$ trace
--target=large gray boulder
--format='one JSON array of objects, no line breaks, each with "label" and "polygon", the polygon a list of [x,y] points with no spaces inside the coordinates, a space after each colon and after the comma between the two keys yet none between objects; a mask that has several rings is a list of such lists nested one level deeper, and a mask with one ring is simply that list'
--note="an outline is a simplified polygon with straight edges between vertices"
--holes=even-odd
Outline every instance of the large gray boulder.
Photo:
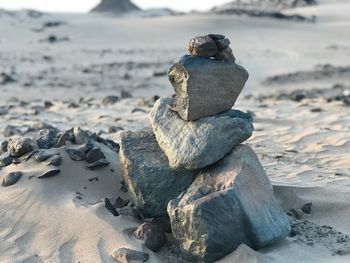
[{"label": "large gray boulder", "polygon": [[290,233],[290,225],[287,216],[274,198],[272,186],[257,157],[251,148],[246,145],[238,145],[231,153],[218,163],[201,171],[187,191],[177,198],[169,202],[168,211],[174,236],[178,241],[183,252],[187,257],[195,262],[212,262],[230,253],[243,243],[255,249],[261,248],[283,239]]},{"label": "large gray boulder", "polygon": [[169,79],[176,93],[176,105],[175,109],[184,120],[196,120],[205,117],[217,114],[232,108],[243,88],[248,78],[249,74],[243,67],[238,65],[233,62],[225,62],[203,57],[186,55],[177,63],[170,68],[168,73]]},{"label": "large gray boulder", "polygon": [[159,217],[167,214],[166,208],[169,201],[175,198],[182,192],[187,189],[194,179],[196,172],[179,169],[175,170],[170,167],[166,157],[159,147],[155,138],[151,131],[142,131],[140,132],[126,132],[121,135],[121,140],[120,159],[123,177],[133,201],[142,214],[148,217]]},{"label": "large gray boulder", "polygon": [[204,118],[193,122],[184,121],[173,108],[174,99],[160,99],[155,104],[150,114],[150,119],[154,133],[161,149],[162,149],[168,158],[169,164],[172,168],[184,168],[190,170],[196,170],[210,165],[218,161],[231,151],[233,147],[247,140],[252,134],[253,128],[251,115],[235,110],[230,110],[218,115]]}]

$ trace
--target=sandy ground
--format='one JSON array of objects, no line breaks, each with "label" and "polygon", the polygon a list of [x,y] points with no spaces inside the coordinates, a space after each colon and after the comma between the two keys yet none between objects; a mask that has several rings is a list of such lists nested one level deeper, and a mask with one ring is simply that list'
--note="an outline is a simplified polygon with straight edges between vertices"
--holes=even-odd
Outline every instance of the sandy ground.
[{"label": "sandy ground", "polygon": [[[186,52],[186,44],[191,36],[214,32],[226,34],[231,40],[238,63],[246,67],[250,73],[250,78],[235,107],[254,114],[255,133],[248,142],[257,153],[274,186],[276,196],[285,210],[300,209],[303,204],[313,202],[312,213],[294,221],[308,225],[302,232],[275,245],[256,252],[243,247],[220,262],[350,262],[349,240],[337,240],[337,233],[350,234],[350,190],[350,107],[339,101],[328,102],[321,98],[295,101],[272,98],[259,99],[259,95],[276,94],[282,91],[290,92],[295,89],[330,88],[337,84],[350,88],[350,16],[350,4],[346,1],[324,1],[319,6],[294,10],[305,15],[318,15],[315,23],[228,16],[203,16],[199,15],[153,18],[114,18],[95,15],[50,14],[37,18],[28,17],[25,12],[16,12],[13,16],[0,11],[0,71],[9,74],[16,82],[0,85],[0,108],[5,108],[8,112],[0,116],[0,131],[8,125],[17,126],[23,133],[38,122],[45,122],[63,130],[77,126],[99,133],[104,137],[118,141],[119,132],[108,133],[108,129],[113,126],[128,130],[138,130],[149,125],[146,117],[152,105],[154,95],[167,96],[173,92],[165,74],[170,65]],[[106,147],[104,151],[111,165],[101,170],[89,171],[85,169],[86,163],[71,161],[62,148],[51,150],[61,153],[63,160],[60,176],[42,180],[31,177],[47,169],[45,164],[30,161],[0,169],[0,177],[11,171],[21,171],[25,174],[17,184],[0,190],[0,262],[83,262],[113,262],[109,255],[111,251],[122,246],[148,252],[151,256],[149,262],[178,262],[166,246],[159,254],[153,253],[130,235],[129,229],[141,223],[129,216],[114,217],[104,207],[103,198],[126,197],[120,189],[120,173],[118,156]],[[107,95],[119,95],[122,90],[130,92],[134,97],[123,99],[112,105],[104,105],[101,100]],[[64,21],[64,25],[41,29],[46,21]],[[51,44],[44,40],[50,35],[70,39]],[[333,65],[334,69],[327,73],[318,69],[325,64]],[[54,105],[45,109],[43,101],[51,101]],[[332,227],[332,231],[322,233],[323,226]],[[6,135],[0,132],[0,142]],[[88,181],[97,176],[100,181]]]}]

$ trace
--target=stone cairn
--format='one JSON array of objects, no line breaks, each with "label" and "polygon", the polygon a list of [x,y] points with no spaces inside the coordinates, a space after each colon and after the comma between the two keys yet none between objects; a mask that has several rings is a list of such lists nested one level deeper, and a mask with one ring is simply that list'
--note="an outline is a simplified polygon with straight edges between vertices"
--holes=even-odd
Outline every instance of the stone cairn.
[{"label": "stone cairn", "polygon": [[232,252],[243,243],[255,249],[261,248],[283,239],[290,233],[290,226],[288,218],[274,198],[272,186],[254,151],[247,145],[242,143],[250,137],[253,131],[252,118],[250,114],[231,109],[248,79],[248,72],[241,66],[236,64],[229,40],[221,35],[212,34],[193,38],[189,44],[190,55],[186,55],[170,68],[168,75],[176,93],[174,98],[159,99],[154,106],[149,117],[153,129],[137,132],[126,132],[122,134],[120,155],[123,178],[136,207],[145,217],[154,218],[169,216],[172,234],[179,245],[184,257],[192,262],[213,262]]}]

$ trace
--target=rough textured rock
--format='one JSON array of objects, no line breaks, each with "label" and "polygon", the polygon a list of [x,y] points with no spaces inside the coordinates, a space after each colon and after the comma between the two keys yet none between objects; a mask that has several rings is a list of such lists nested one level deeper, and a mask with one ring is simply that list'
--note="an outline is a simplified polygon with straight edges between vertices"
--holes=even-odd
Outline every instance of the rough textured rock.
[{"label": "rough textured rock", "polygon": [[105,155],[104,154],[99,148],[96,147],[92,149],[87,153],[86,158],[87,162],[89,163],[93,163],[99,160],[104,159],[105,159]]},{"label": "rough textured rock", "polygon": [[73,129],[73,133],[75,140],[76,144],[85,144],[89,142],[90,140],[90,136],[87,131],[84,130],[79,127],[74,127]]},{"label": "rough textured rock", "polygon": [[171,107],[173,99],[159,99],[151,111],[150,118],[153,130],[160,147],[168,157],[169,163],[172,168],[185,168],[191,170],[199,169],[205,167],[214,163],[221,159],[232,150],[232,148],[248,139],[251,135],[253,130],[252,117],[248,114],[235,110],[230,110],[221,114],[201,119],[197,121],[191,122],[184,121]]},{"label": "rough textured rock", "polygon": [[33,144],[32,140],[28,138],[13,137],[9,139],[8,147],[7,149],[10,155],[14,157],[20,157],[25,154],[33,150]]},{"label": "rough textured rock", "polygon": [[149,131],[136,132],[138,133],[128,132],[123,133],[121,137],[121,143],[120,158],[122,170],[122,174],[131,196],[137,209],[146,216],[151,217],[156,217],[166,215],[166,208],[169,201],[175,198],[191,184],[195,176],[196,172],[181,170],[174,170],[170,168],[166,157],[159,147],[153,134]]},{"label": "rough textured rock", "polygon": [[146,247],[155,252],[157,252],[166,242],[166,237],[164,231],[164,230],[161,225],[158,225],[147,222],[145,222],[137,228],[135,232],[134,231],[134,236],[138,239],[140,239],[144,241]]},{"label": "rough textured rock", "polygon": [[13,185],[18,182],[21,177],[22,177],[23,173],[21,172],[12,172],[3,177],[2,184],[2,186],[7,187]]},{"label": "rough textured rock", "polygon": [[289,234],[290,230],[289,220],[274,198],[271,184],[253,150],[248,145],[238,145],[231,153],[218,163],[201,171],[195,180],[184,194],[176,199],[169,202],[168,211],[174,236],[179,242],[182,250],[188,257],[196,262],[212,262],[230,253],[243,243],[253,248],[258,249],[283,239]]},{"label": "rough textured rock", "polygon": [[214,57],[215,59],[223,61],[232,62],[234,63],[235,61],[235,57],[231,48],[230,47],[226,47],[218,52]]},{"label": "rough textured rock", "polygon": [[48,152],[44,150],[41,150],[34,153],[34,157],[38,162],[42,162],[45,161],[54,155],[54,154]]},{"label": "rough textured rock", "polygon": [[61,134],[59,134],[57,139],[58,139],[56,146],[56,147],[60,147],[65,146],[67,141],[74,143],[75,142],[75,138],[73,133],[73,129],[70,129]]},{"label": "rough textured rock", "polygon": [[231,62],[224,62],[202,57],[191,56],[187,55],[182,58],[179,62],[175,64],[170,68],[168,73],[169,79],[173,86],[176,93],[176,105],[175,109],[184,120],[195,120],[222,112],[228,110],[233,106],[242,90],[248,78],[249,74],[243,67]]},{"label": "rough textured rock", "polygon": [[190,40],[188,49],[191,55],[197,56],[210,57],[211,57],[217,54],[218,50],[219,50],[216,44],[215,40],[208,35],[204,36],[200,36],[193,38]]},{"label": "rough textured rock", "polygon": [[53,129],[42,129],[44,130],[40,130],[34,137],[34,140],[38,147],[38,148],[43,149],[48,149],[50,148],[58,142],[56,142],[57,130]]},{"label": "rough textured rock", "polygon": [[77,161],[81,161],[86,159],[86,157],[87,153],[95,146],[90,142],[82,145],[74,145],[68,141],[66,143],[66,151],[72,160]]},{"label": "rough textured rock", "polygon": [[149,257],[149,254],[142,252],[137,251],[126,248],[120,248],[118,249],[113,251],[111,255],[111,257],[115,260],[120,263],[129,263],[144,262],[148,261]]}]

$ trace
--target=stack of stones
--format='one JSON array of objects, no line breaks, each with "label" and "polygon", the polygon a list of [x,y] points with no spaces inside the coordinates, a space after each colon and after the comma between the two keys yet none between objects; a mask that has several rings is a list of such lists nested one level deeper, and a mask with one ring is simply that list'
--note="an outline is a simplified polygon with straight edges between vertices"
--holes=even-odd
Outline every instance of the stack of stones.
[{"label": "stack of stones", "polygon": [[228,39],[221,35],[209,35],[193,38],[189,45],[190,54],[183,57],[169,71],[169,78],[177,95],[173,98],[158,99],[150,114],[152,131],[126,132],[122,135],[120,157],[123,177],[136,206],[143,215],[150,218],[169,216],[173,236],[178,242],[184,256],[192,262],[212,262],[230,253],[243,243],[255,249],[261,248],[283,239],[290,233],[290,225],[288,219],[274,197],[271,184],[255,153],[249,146],[242,143],[250,137],[253,131],[252,118],[249,114],[231,109],[248,79],[248,73],[243,67],[236,64]]}]

